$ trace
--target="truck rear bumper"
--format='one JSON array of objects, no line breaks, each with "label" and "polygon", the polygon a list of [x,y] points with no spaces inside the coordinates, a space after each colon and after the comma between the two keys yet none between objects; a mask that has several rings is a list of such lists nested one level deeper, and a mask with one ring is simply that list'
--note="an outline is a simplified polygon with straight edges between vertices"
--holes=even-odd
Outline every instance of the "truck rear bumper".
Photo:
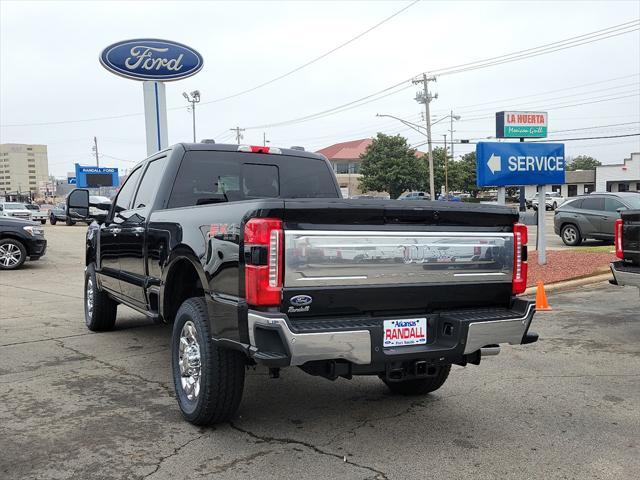
[{"label": "truck rear bumper", "polygon": [[636,266],[628,265],[621,261],[611,262],[610,267],[615,280],[615,284],[622,286],[635,286],[640,288],[640,266]]},{"label": "truck rear bumper", "polygon": [[386,364],[393,362],[424,360],[431,364],[463,363],[472,355],[477,355],[483,347],[499,345],[500,343],[519,344],[536,342],[537,334],[527,334],[536,308],[532,302],[516,299],[511,308],[490,308],[435,312],[426,315],[428,339],[426,344],[391,348],[383,348],[383,320],[403,318],[398,316],[382,317],[300,320],[293,321],[285,315],[250,311],[248,315],[249,336],[255,362],[275,367],[304,365],[309,362],[332,360],[346,361],[356,365],[371,366],[371,372],[367,369],[361,373],[369,373],[383,370]]}]

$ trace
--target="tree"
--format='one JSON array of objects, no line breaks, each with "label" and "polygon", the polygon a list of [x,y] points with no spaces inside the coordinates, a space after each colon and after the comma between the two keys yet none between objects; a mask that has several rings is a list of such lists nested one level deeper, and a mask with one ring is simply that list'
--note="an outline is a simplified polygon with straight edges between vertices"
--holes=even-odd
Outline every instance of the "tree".
[{"label": "tree", "polygon": [[471,152],[464,155],[460,161],[449,161],[448,166],[448,176],[449,190],[456,191],[469,192],[475,197],[480,189],[476,186],[476,156],[475,152]]},{"label": "tree", "polygon": [[574,157],[572,161],[566,166],[566,170],[570,171],[581,170],[595,170],[596,166],[600,166],[601,162],[597,160],[590,156],[583,155],[579,155]]},{"label": "tree", "polygon": [[399,135],[393,136],[378,133],[361,157],[360,172],[363,176],[360,180],[360,188],[364,191],[385,191],[389,193],[391,198],[396,198],[406,190],[424,190],[428,179],[427,174],[426,157],[416,158],[416,150],[409,147],[406,138]]}]

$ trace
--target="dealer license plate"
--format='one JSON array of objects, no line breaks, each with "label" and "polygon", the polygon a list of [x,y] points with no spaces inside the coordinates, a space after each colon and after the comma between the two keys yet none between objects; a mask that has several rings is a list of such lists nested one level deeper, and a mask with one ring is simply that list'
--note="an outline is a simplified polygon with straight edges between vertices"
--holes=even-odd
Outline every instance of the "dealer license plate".
[{"label": "dealer license plate", "polygon": [[418,345],[427,343],[427,322],[426,318],[415,318],[413,319],[385,320],[384,323],[383,347],[392,347]]}]

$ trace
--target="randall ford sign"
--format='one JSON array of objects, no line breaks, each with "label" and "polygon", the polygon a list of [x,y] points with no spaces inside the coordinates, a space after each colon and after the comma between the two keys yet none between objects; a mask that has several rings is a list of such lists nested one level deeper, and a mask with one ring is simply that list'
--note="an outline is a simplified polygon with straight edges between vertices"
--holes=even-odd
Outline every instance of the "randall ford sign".
[{"label": "randall ford sign", "polygon": [[157,39],[134,39],[114,43],[103,50],[100,56],[100,62],[108,71],[127,78],[138,80],[169,81],[185,78],[197,73],[203,67],[203,58],[197,51],[185,45],[175,42]]},{"label": "randall ford sign", "polygon": [[496,138],[543,138],[547,137],[547,112],[506,111],[496,112]]}]

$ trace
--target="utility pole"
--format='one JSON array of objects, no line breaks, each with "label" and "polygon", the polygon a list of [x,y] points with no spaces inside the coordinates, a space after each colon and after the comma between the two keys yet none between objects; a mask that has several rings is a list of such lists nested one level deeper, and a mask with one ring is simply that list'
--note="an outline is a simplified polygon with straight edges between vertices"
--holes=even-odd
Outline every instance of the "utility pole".
[{"label": "utility pole", "polygon": [[196,125],[195,108],[195,104],[200,102],[200,94],[199,90],[195,90],[189,94],[183,91],[183,97],[191,104],[192,118],[193,138],[193,142],[196,143]]},{"label": "utility pole", "polygon": [[97,137],[95,135],[94,137],[94,144],[93,149],[95,154],[96,162],[96,166],[100,167],[99,166],[99,157],[97,141]]},{"label": "utility pole", "polygon": [[428,149],[429,171],[430,200],[435,200],[434,174],[433,157],[431,133],[430,102],[438,97],[436,93],[433,97],[429,92],[428,87],[428,82],[432,81],[436,82],[436,77],[429,77],[423,72],[422,79],[413,79],[413,84],[423,83],[423,92],[419,92],[415,98],[418,103],[424,103],[425,107],[426,125]]},{"label": "utility pole", "polygon": [[236,128],[229,129],[232,131],[236,132],[236,137],[237,143],[239,146],[242,139],[243,139],[243,135],[240,133],[246,130],[237,126]]},{"label": "utility pole", "polygon": [[[443,134],[444,140],[444,144],[445,162],[444,166],[445,174],[445,199],[447,199],[448,195],[448,161],[447,140],[447,134]],[[450,144],[453,146],[453,143]]]}]

